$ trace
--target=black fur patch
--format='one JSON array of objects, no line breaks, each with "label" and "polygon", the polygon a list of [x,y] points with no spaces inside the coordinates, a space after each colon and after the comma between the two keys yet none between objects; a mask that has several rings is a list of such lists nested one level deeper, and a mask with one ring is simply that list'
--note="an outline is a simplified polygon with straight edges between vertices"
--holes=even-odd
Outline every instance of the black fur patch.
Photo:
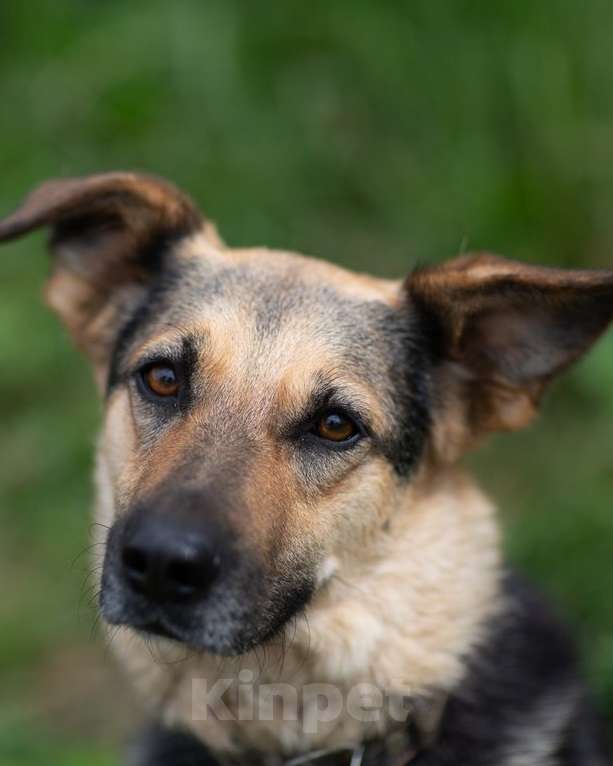
[{"label": "black fur patch", "polygon": [[202,743],[193,735],[183,730],[176,730],[168,729],[158,725],[150,725],[142,734],[138,740],[128,750],[126,762],[127,766],[217,766],[217,762],[208,752]]},{"label": "black fur patch", "polygon": [[[178,281],[178,276],[165,249],[169,246],[167,240],[162,240],[152,249],[151,254],[155,268],[152,274],[152,279],[141,301],[133,309],[131,314],[126,318],[118,331],[112,351],[107,380],[107,397],[120,382],[120,369],[123,356],[139,333],[163,311],[165,306],[165,297],[172,292]],[[166,264],[162,270],[162,261]]]},{"label": "black fur patch", "polygon": [[[448,701],[436,744],[413,763],[420,766],[502,766],[512,763],[524,763],[528,766],[549,766],[554,763],[560,766],[604,766],[609,763],[595,717],[591,714],[578,671],[574,648],[566,632],[543,599],[515,575],[507,575],[503,595],[508,599],[506,611],[490,625],[489,636],[467,661],[467,676]],[[544,749],[540,756],[528,756],[529,737],[534,737]],[[563,715],[558,713],[565,704],[570,709]],[[578,761],[578,754],[586,757]]]},{"label": "black fur patch", "polygon": [[398,424],[393,437],[382,443],[382,450],[400,476],[408,477],[421,457],[431,426],[431,389],[430,376],[432,365],[432,355],[430,339],[426,328],[410,306],[406,306],[404,311],[399,313],[390,311],[384,319],[383,333],[392,350],[392,362],[390,376],[393,387],[391,394],[397,409]]},{"label": "black fur patch", "polygon": [[107,381],[107,387],[106,392],[108,397],[113,392],[120,380],[119,370],[121,361],[124,353],[140,328],[147,323],[151,315],[150,291],[145,297],[142,303],[137,306],[128,320],[124,322],[118,334],[113,348]]}]

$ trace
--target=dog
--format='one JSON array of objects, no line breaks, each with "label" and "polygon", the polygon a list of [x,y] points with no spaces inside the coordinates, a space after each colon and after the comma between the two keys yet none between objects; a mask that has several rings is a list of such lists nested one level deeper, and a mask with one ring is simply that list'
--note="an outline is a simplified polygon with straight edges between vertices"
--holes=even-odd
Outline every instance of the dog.
[{"label": "dog", "polygon": [[396,766],[598,766],[609,763],[599,723],[580,675],[572,642],[544,600],[503,562],[494,508],[457,461],[491,432],[520,429],[531,422],[549,382],[590,348],[613,320],[613,271],[576,271],[537,267],[480,252],[414,270],[404,281],[378,279],[293,253],[258,248],[230,249],[187,196],[163,179],[140,174],[112,173],[44,183],[0,224],[0,240],[11,240],[41,227],[49,227],[53,262],[45,297],[91,364],[105,410],[96,466],[97,501],[95,541],[104,545],[99,608],[118,657],[140,690],[152,722],[127,753],[132,766],[212,766],[216,764]]}]

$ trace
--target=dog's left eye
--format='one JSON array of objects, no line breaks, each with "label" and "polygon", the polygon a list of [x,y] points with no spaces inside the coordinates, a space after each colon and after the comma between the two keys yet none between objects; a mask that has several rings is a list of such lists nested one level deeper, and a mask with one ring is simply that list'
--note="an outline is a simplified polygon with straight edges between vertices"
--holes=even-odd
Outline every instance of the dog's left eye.
[{"label": "dog's left eye", "polygon": [[147,393],[160,398],[167,398],[178,396],[180,386],[177,374],[173,366],[167,363],[158,363],[147,366],[140,374],[143,385]]},{"label": "dog's left eye", "polygon": [[322,415],[315,424],[313,431],[318,437],[324,440],[337,443],[344,443],[352,441],[360,434],[360,430],[355,422],[352,418],[341,411],[337,410],[330,410]]}]

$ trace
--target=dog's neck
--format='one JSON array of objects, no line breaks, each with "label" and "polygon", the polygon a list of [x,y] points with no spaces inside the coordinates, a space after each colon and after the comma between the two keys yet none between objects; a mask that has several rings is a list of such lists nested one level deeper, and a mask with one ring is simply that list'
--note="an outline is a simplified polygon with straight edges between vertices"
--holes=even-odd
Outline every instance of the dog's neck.
[{"label": "dog's neck", "polygon": [[[141,688],[145,698],[168,722],[179,723],[195,731],[216,752],[239,748],[289,753],[353,745],[391,730],[398,721],[383,704],[376,720],[359,720],[346,709],[346,702],[359,684],[370,684],[387,700],[411,700],[420,702],[443,695],[461,681],[464,659],[481,638],[488,618],[498,606],[500,560],[498,531],[491,506],[474,484],[456,470],[448,470],[433,481],[418,482],[406,496],[406,507],[397,510],[365,555],[359,558],[339,554],[330,566],[331,574],[305,612],[288,629],[284,638],[238,658],[222,659],[205,655],[190,655],[183,647],[164,642],[149,650],[138,637],[126,630],[114,636],[113,645]],[[244,706],[268,684],[288,684],[298,695],[296,720],[283,720],[277,711],[270,716],[244,715]],[[199,709],[198,697],[219,680],[228,679],[234,684],[226,695],[231,720],[217,720]],[[340,693],[344,710],[332,720],[319,720],[320,684],[330,685]]]}]

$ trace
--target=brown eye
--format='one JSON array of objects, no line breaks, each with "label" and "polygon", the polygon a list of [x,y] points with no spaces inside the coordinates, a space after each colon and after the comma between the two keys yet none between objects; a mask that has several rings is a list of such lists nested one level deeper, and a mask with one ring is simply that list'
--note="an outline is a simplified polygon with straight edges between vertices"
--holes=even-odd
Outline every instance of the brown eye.
[{"label": "brown eye", "polygon": [[143,374],[143,380],[147,389],[152,393],[159,397],[172,397],[176,396],[179,390],[179,385],[176,373],[172,366],[165,364],[156,364],[149,367]]},{"label": "brown eye", "polygon": [[336,411],[332,411],[323,415],[316,424],[315,433],[321,438],[329,441],[338,442],[344,442],[350,440],[359,433],[358,428],[352,419],[340,412]]}]

